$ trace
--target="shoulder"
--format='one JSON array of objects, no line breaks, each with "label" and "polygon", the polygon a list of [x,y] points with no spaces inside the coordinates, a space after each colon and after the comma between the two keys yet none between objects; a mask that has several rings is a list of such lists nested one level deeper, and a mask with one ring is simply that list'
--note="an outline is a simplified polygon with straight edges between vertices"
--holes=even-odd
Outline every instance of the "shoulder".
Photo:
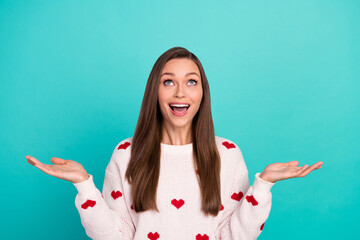
[{"label": "shoulder", "polygon": [[233,166],[233,167],[240,164],[244,164],[244,161],[242,152],[239,146],[233,141],[223,137],[215,136],[215,139],[218,149],[222,164],[228,164]]},{"label": "shoulder", "polygon": [[225,138],[217,136],[215,136],[215,140],[218,148],[220,152],[235,152],[239,151],[241,152],[240,148],[235,142]]},{"label": "shoulder", "polygon": [[116,144],[114,149],[109,163],[106,169],[111,172],[117,172],[122,171],[127,168],[127,166],[130,160],[131,154],[131,146],[133,137],[129,137],[127,138],[122,140]]},{"label": "shoulder", "polygon": [[[122,140],[118,143],[117,144],[115,148],[115,150],[118,150],[118,152],[128,152],[130,151],[133,137],[130,137]],[[125,151],[120,151],[123,150]]]}]

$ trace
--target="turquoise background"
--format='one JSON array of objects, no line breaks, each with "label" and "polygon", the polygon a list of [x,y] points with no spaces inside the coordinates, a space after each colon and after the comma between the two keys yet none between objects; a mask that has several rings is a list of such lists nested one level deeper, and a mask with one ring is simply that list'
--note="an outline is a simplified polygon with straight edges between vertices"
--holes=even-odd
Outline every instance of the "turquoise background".
[{"label": "turquoise background", "polygon": [[273,199],[271,212],[259,239],[351,239],[357,235],[360,195],[359,169],[360,75],[360,1],[307,0],[265,1],[90,1],[8,1],[0,0],[0,84],[1,164],[0,173],[2,188],[0,227],[3,239],[88,239],[82,226],[74,202],[77,190],[71,183],[48,175],[26,162],[25,155],[32,155],[44,163],[51,164],[50,157],[58,157],[78,161],[93,175],[96,186],[101,190],[106,168],[114,148],[118,142],[133,135],[135,128],[147,79],[155,61],[164,52],[173,46],[182,46],[195,53],[202,62],[210,84],[213,116],[217,135],[234,141],[241,149],[249,171],[250,184],[253,184],[255,172],[260,172],[270,163],[298,160],[301,166],[323,161],[323,168],[312,172],[304,178],[295,178],[277,182],[272,189]]}]

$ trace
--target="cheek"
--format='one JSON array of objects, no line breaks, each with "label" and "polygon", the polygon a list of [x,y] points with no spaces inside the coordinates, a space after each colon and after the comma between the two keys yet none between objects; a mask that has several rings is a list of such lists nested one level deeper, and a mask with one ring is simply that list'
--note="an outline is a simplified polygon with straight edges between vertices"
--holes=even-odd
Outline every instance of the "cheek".
[{"label": "cheek", "polygon": [[169,100],[169,93],[166,91],[159,89],[158,96],[158,102],[162,113],[165,113],[167,109]]},{"label": "cheek", "polygon": [[164,104],[163,103],[166,99],[166,92],[162,91],[164,90],[159,89],[158,96],[158,100],[160,105]]},{"label": "cheek", "polygon": [[195,94],[194,95],[194,99],[193,97],[194,101],[195,103],[196,101],[196,104],[200,105],[203,95],[203,93],[204,92],[200,91]]}]

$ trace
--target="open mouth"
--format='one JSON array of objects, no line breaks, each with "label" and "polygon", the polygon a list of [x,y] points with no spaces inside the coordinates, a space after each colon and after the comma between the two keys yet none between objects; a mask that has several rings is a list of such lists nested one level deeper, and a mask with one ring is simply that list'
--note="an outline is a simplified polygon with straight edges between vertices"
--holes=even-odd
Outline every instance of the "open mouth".
[{"label": "open mouth", "polygon": [[190,106],[190,105],[181,104],[177,105],[178,104],[170,105],[169,103],[169,106],[173,112],[179,113],[183,113],[187,111]]}]

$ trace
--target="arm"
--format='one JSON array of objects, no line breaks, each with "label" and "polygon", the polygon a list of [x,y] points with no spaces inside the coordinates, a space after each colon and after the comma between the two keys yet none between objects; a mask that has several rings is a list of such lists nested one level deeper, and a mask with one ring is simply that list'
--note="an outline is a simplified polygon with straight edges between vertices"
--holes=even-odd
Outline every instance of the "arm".
[{"label": "arm", "polygon": [[102,194],[100,192],[96,187],[93,181],[93,176],[89,174],[90,176],[88,180],[78,183],[74,183],[74,185],[77,189],[78,193],[75,199],[75,205],[79,213],[83,227],[85,228],[86,233],[91,239],[98,240],[127,240],[133,239],[135,228],[131,220],[130,214],[127,209],[120,174],[116,172],[111,172],[109,166],[116,162],[115,161],[117,148],[115,148],[109,164],[105,172],[105,176]]},{"label": "arm", "polygon": [[216,233],[217,239],[226,240],[248,240],[257,239],[260,234],[269,215],[271,208],[271,202],[272,196],[270,190],[275,183],[266,182],[261,178],[259,177],[260,173],[256,173],[254,183],[251,187],[249,183],[248,172],[240,150],[237,146],[235,151],[235,156],[239,161],[233,176],[231,191],[223,201],[224,203],[224,212],[221,221],[217,228]]}]

